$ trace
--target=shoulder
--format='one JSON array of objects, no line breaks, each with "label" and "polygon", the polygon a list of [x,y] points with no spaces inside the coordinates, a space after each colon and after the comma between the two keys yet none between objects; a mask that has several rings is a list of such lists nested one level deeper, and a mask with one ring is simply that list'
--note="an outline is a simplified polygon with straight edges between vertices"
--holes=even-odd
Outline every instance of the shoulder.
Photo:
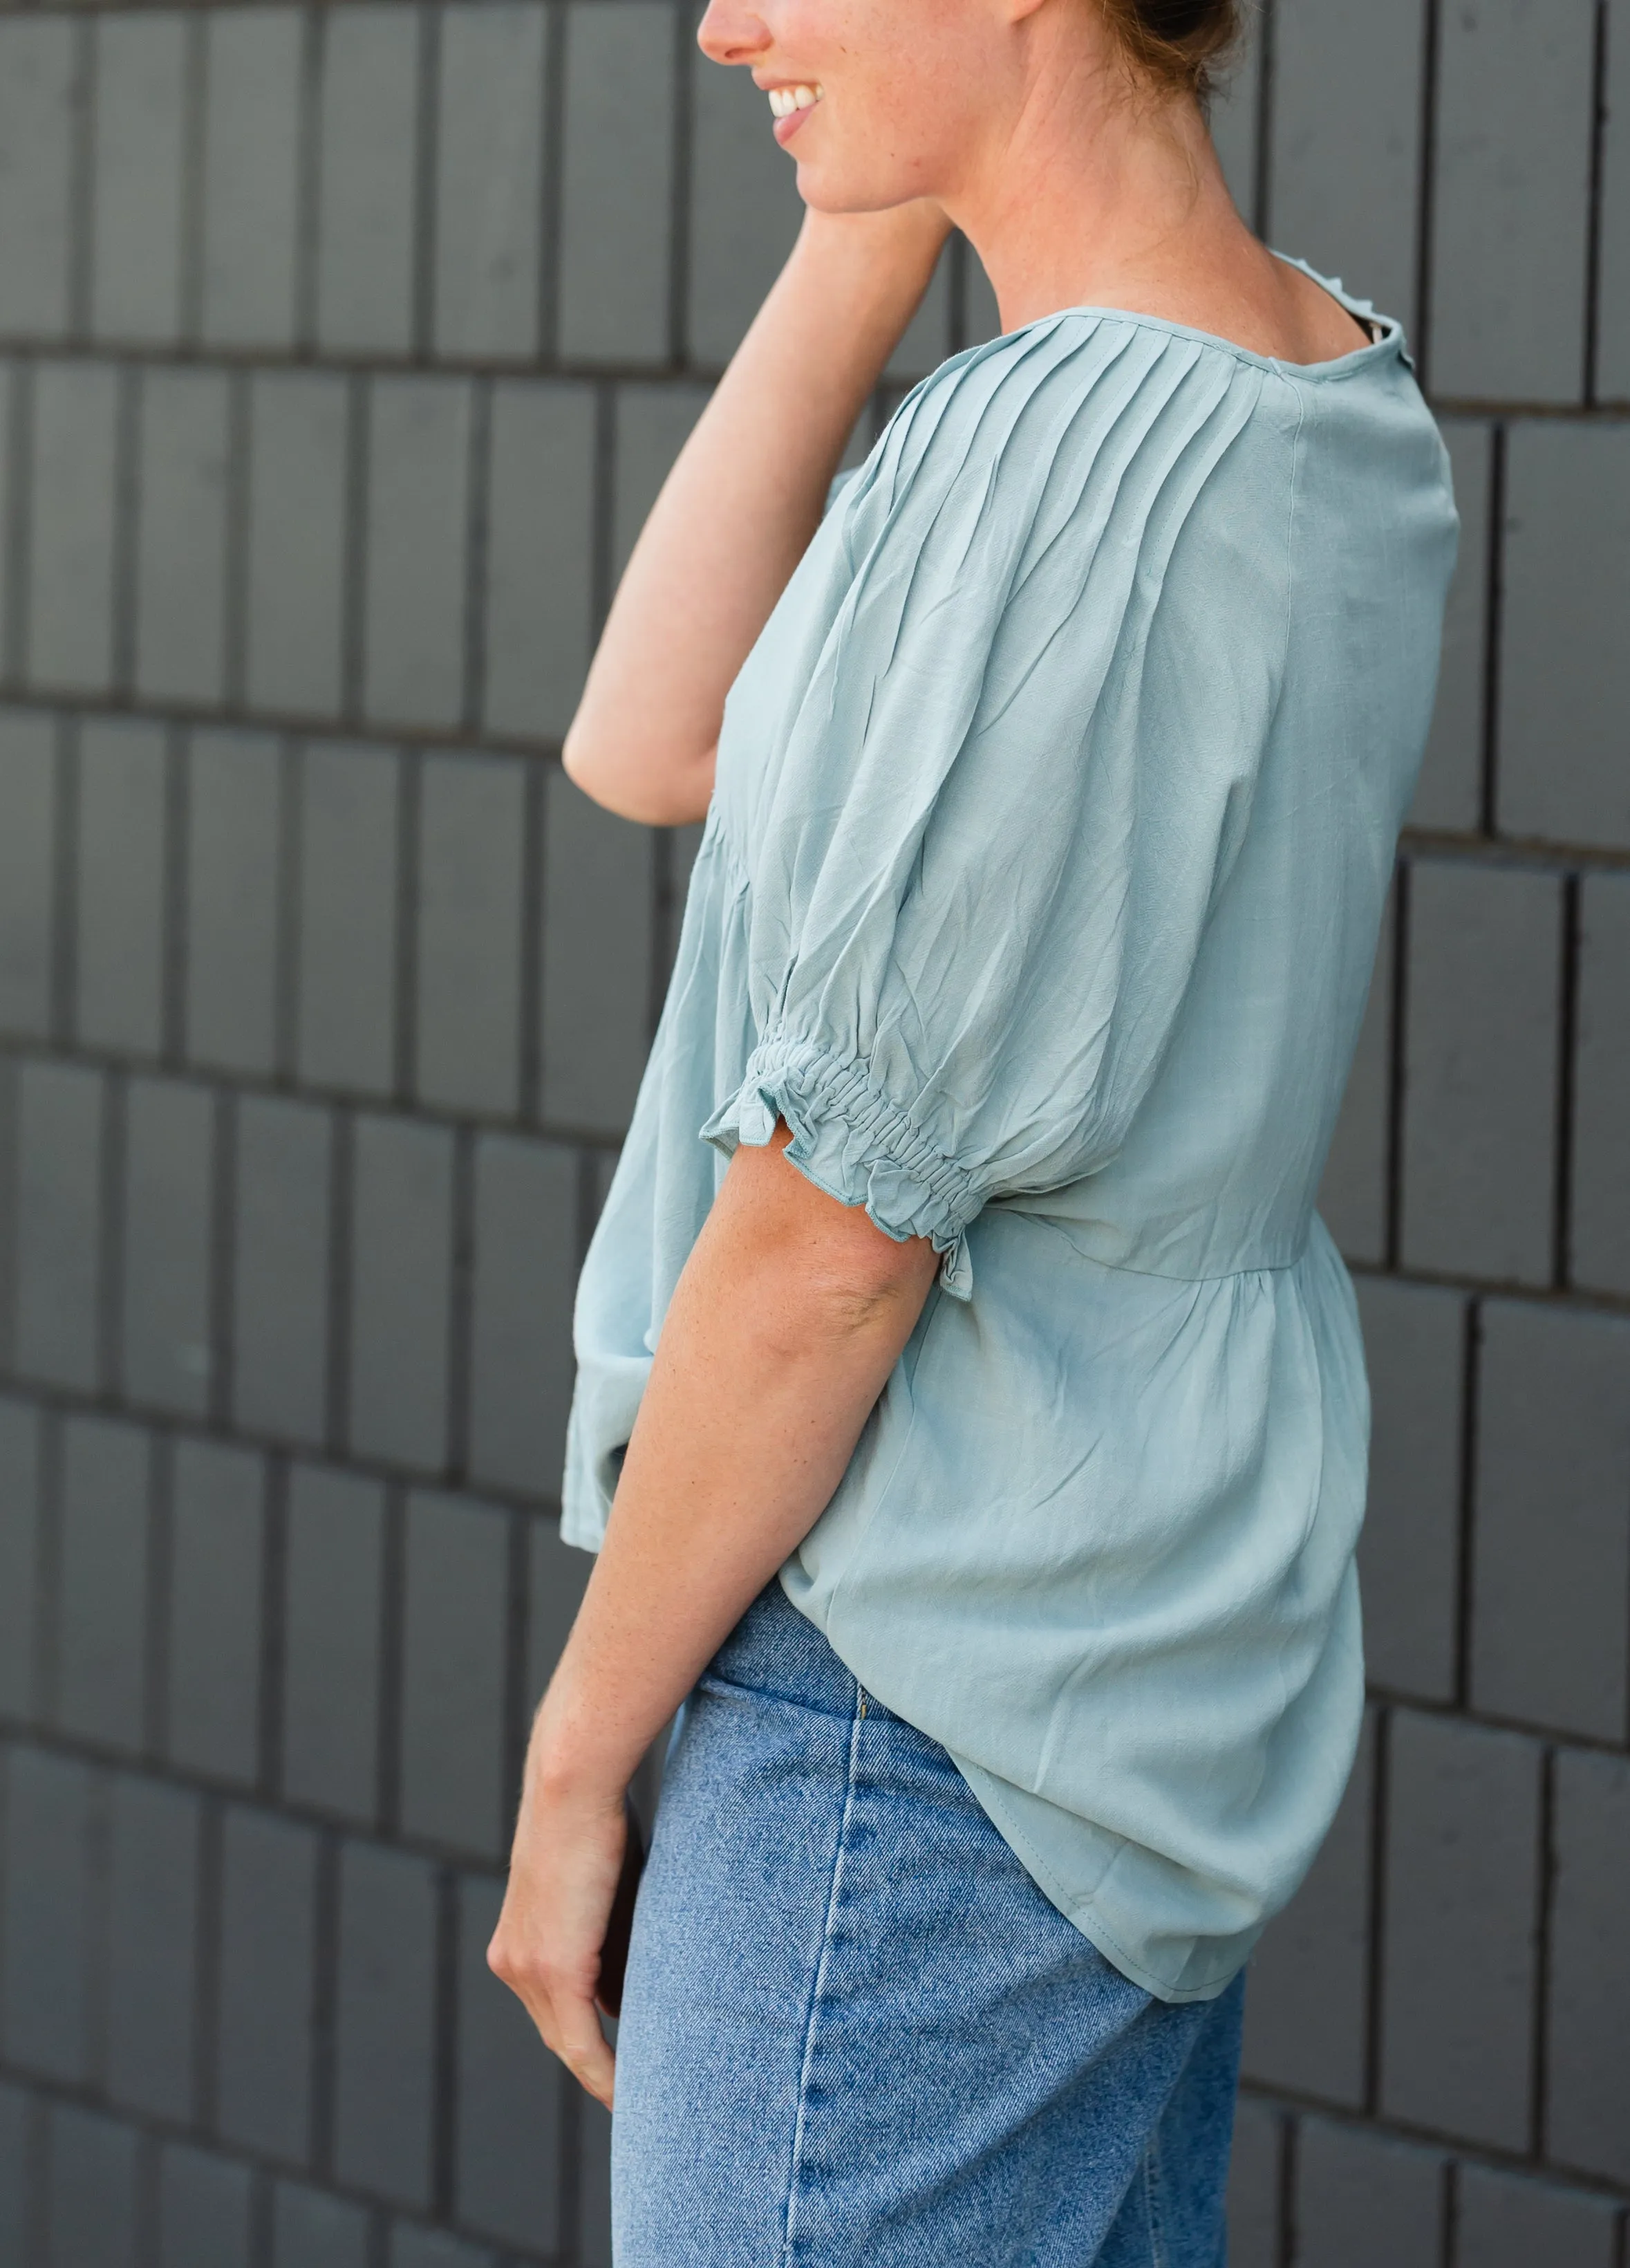
[{"label": "shoulder", "polygon": [[1054,313],[951,358],[908,394],[839,502],[853,561],[880,543],[964,543],[977,527],[981,549],[1039,528],[1067,542],[1096,543],[1112,518],[1122,530],[1178,503],[1189,513],[1203,497],[1275,504],[1289,490],[1302,407],[1297,389],[1270,366],[1193,333],[1113,312],[1082,309]]}]

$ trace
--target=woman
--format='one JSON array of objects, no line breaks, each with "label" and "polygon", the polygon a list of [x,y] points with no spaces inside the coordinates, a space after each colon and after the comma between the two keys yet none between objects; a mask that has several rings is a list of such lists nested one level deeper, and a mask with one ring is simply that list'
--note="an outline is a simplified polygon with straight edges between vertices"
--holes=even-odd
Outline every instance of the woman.
[{"label": "woman", "polygon": [[[614,2066],[593,2006],[631,1771],[687,1694],[633,1934],[617,2065],[613,2211],[620,2268],[1217,2262],[1245,1960],[1324,1836],[1351,1762],[1362,1690],[1353,1552],[1364,1492],[1366,1395],[1351,1287],[1312,1204],[1362,1010],[1395,843],[1427,731],[1455,526],[1443,453],[1393,324],[1262,247],[1233,211],[1203,124],[1207,70],[1236,31],[1232,0],[712,0],[700,35],[709,57],[753,72],[810,210],[797,248],[664,490],[622,583],[565,755],[571,776],[610,808],[656,824],[707,817],[666,1012],[582,1289],[564,1533],[601,1555],[532,1735],[510,1888],[491,1956],[581,2082],[609,2103]],[[1006,328],[917,387],[821,517],[843,445],[956,224],[983,258]]]}]

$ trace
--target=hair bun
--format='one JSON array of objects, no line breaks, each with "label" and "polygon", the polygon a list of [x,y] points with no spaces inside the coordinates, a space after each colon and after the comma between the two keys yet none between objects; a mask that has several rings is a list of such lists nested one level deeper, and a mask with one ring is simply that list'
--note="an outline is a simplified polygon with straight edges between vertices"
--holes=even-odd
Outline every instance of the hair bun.
[{"label": "hair bun", "polygon": [[1155,39],[1173,43],[1185,42],[1208,29],[1208,22],[1220,15],[1232,17],[1231,0],[1219,7],[1217,0],[1136,0],[1137,13],[1145,28]]},{"label": "hair bun", "polygon": [[1238,40],[1242,26],[1242,0],[1100,0],[1105,13],[1120,37],[1129,60],[1167,86],[1193,93],[1204,101],[1211,91],[1214,72]]}]

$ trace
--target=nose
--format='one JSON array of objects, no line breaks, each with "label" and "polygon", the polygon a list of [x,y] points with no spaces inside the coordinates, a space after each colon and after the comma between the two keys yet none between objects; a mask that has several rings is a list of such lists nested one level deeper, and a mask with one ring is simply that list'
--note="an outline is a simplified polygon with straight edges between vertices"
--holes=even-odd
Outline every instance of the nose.
[{"label": "nose", "polygon": [[730,65],[750,65],[765,54],[770,44],[770,33],[754,10],[741,0],[710,0],[697,32],[698,44],[705,55],[715,63]]}]

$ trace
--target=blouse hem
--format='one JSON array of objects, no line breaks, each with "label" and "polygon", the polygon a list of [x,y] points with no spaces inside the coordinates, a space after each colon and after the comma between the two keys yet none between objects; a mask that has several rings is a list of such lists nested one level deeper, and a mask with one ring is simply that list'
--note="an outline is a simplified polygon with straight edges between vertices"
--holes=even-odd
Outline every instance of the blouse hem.
[{"label": "blouse hem", "polygon": [[[1170,1972],[1153,1969],[1121,1942],[1105,1923],[1091,1897],[1068,1893],[989,1786],[989,1775],[981,1772],[977,1784],[952,1755],[977,1800],[1052,1904],[1127,1979],[1161,2001],[1173,2005],[1207,2001],[1221,1995],[1245,1965],[1259,1932],[1252,1933],[1250,1942],[1196,1979],[1175,1981]],[[1186,1961],[1177,1974],[1181,1977],[1191,1963]]]}]

